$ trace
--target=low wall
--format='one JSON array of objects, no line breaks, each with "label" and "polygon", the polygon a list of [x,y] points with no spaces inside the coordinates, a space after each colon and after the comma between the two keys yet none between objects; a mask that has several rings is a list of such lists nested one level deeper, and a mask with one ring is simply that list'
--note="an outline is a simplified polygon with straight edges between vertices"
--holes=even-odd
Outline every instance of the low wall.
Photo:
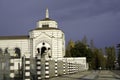
[{"label": "low wall", "polygon": [[35,80],[48,79],[52,77],[55,77],[61,75],[69,74],[73,74],[79,71],[87,70],[88,69],[86,61],[86,58],[57,58],[43,59],[39,57],[41,56],[36,56],[36,58],[35,58],[28,56],[24,56],[20,59],[19,60],[17,59],[10,58],[10,56],[5,56],[0,58],[4,61],[0,61],[1,62],[0,65],[0,80],[9,80],[13,79],[16,80],[14,79],[18,80],[16,79],[25,80]]},{"label": "low wall", "polygon": [[[75,72],[87,70],[86,64],[82,64],[79,62],[80,58],[78,59],[73,60],[75,61],[70,61],[70,57],[69,59],[65,58],[59,58],[57,59],[47,59],[47,63],[48,65],[46,68],[46,60],[45,59],[41,59],[41,77],[42,79],[47,77],[45,76],[47,75],[48,78],[57,76],[61,75],[70,74],[77,73]],[[46,74],[46,70],[48,70],[48,73]]]}]

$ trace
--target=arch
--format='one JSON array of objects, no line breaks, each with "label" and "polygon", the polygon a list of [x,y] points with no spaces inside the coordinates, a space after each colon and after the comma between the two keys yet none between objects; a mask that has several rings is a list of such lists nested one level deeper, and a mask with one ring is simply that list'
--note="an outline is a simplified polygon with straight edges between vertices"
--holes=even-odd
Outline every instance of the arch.
[{"label": "arch", "polygon": [[40,53],[40,48],[37,48],[37,52]]},{"label": "arch", "polygon": [[20,58],[21,56],[21,52],[20,48],[17,47],[13,50],[15,50],[15,53],[14,58]]},{"label": "arch", "polygon": [[4,53],[3,52],[2,48],[0,48],[0,54]]},{"label": "arch", "polygon": [[43,58],[45,53],[47,52],[44,52],[48,49],[47,48],[43,46],[41,49],[41,57]]},{"label": "arch", "polygon": [[52,56],[51,57],[52,52],[52,48],[51,41],[50,39],[44,39],[46,38],[42,39],[38,39],[40,40],[36,41],[35,46],[35,51],[36,55],[39,54],[41,55],[41,58],[49,58],[47,57],[51,58]]},{"label": "arch", "polygon": [[8,53],[8,48],[5,48],[4,54],[8,54],[9,52]]},{"label": "arch", "polygon": [[48,57],[51,58],[52,58],[51,51],[50,52],[51,48],[49,46],[48,51]]},{"label": "arch", "polygon": [[51,43],[51,39],[47,38],[38,38],[38,39],[35,44],[37,48],[37,45],[44,42],[44,43],[48,43],[49,45],[53,45]]}]

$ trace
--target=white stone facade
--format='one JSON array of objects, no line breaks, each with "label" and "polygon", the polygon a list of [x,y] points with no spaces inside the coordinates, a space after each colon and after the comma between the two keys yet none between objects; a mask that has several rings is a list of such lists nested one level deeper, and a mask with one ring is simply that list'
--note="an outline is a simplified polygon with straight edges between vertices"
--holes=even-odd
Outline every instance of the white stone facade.
[{"label": "white stone facade", "polygon": [[[5,53],[6,48],[9,54],[10,52],[10,55],[15,56],[15,48],[19,48],[20,50],[21,55],[20,53],[21,57],[22,56],[27,53],[30,53],[29,43],[29,39],[25,39],[27,38],[23,39],[22,38],[20,39],[15,39],[15,36],[14,38],[12,37],[13,38],[7,37],[9,38],[4,37],[3,36],[1,40],[1,36],[0,39],[0,48],[2,51],[4,55]],[[24,36],[19,36],[22,37]],[[4,39],[5,38],[7,39]]]},{"label": "white stone facade", "polygon": [[70,57],[72,58],[65,58],[67,61],[68,62],[80,64],[80,69],[84,71],[84,70],[88,70],[88,63],[86,61],[86,57],[78,57],[74,58]]},{"label": "white stone facade", "polygon": [[37,48],[38,49],[39,48],[41,54],[41,52],[42,48],[45,47],[47,52],[48,52],[48,47],[50,49],[49,52],[51,53],[51,57],[55,58],[59,57],[63,57],[65,54],[65,43],[64,38],[65,40],[64,35],[64,34],[61,30],[57,29],[46,30],[42,29],[44,30],[34,30],[29,33],[31,34],[30,37],[31,41],[32,39],[31,44],[33,44],[30,49],[33,51],[31,51],[33,54],[34,57],[38,52]]},{"label": "white stone facade", "polygon": [[[7,52],[10,53],[11,56],[20,56],[18,57],[21,58],[21,56],[28,54],[29,54],[34,57],[38,54],[41,54],[41,57],[52,58],[61,58],[65,56],[65,37],[63,32],[61,31],[63,30],[58,29],[58,27],[57,22],[49,18],[48,8],[46,11],[46,18],[37,22],[36,28],[30,31],[28,36],[0,36],[0,50],[3,54]],[[17,50],[14,49],[18,48],[17,49]],[[19,58],[17,57],[15,57],[17,58]]]}]

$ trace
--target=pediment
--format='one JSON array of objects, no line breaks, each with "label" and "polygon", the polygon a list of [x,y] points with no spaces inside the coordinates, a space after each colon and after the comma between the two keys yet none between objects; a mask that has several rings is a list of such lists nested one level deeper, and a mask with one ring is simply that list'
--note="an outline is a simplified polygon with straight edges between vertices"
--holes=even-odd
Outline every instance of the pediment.
[{"label": "pediment", "polygon": [[46,33],[44,32],[43,32],[37,36],[36,35],[36,39],[41,38],[47,38],[51,39],[52,37]]},{"label": "pediment", "polygon": [[36,44],[37,44],[44,41],[50,43],[51,43],[51,37],[47,34],[44,32],[43,31],[40,35],[35,38]]}]

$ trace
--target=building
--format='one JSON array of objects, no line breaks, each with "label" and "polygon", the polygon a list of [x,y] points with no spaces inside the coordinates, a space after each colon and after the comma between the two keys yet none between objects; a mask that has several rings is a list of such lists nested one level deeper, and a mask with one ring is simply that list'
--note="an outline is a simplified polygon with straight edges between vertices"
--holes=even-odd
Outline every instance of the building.
[{"label": "building", "polygon": [[41,57],[44,58],[44,57],[47,58],[63,58],[65,54],[65,37],[63,31],[58,28],[58,26],[57,22],[49,18],[49,13],[47,8],[46,11],[46,15],[45,19],[43,19],[37,22],[36,28],[32,30],[30,30],[29,35],[21,36],[0,36],[0,53],[1,53],[5,54],[10,53],[11,56],[17,59],[20,58],[22,58],[20,57],[28,54],[34,57],[38,54],[41,54]]},{"label": "building", "polygon": [[[46,76],[49,72],[48,68],[50,71],[54,73],[58,73],[63,74],[63,69],[65,73],[70,73],[72,69],[72,73],[76,71],[74,70],[86,70],[88,69],[86,61],[86,58],[64,58],[65,54],[65,36],[63,31],[58,28],[58,26],[57,22],[49,18],[49,13],[47,8],[46,10],[46,15],[45,19],[38,21],[35,29],[29,31],[29,35],[19,36],[0,36],[0,74],[4,74],[2,75],[0,75],[0,79],[3,80],[4,80],[3,78],[10,80],[4,77],[9,76],[11,78],[17,80],[13,77],[18,77],[22,76],[24,79],[21,80],[30,80],[32,74],[33,75],[37,75],[39,79],[38,80],[41,78],[41,75],[45,75],[45,71],[46,72]],[[74,69],[75,67],[75,63],[76,65],[76,69]],[[57,64],[59,68],[57,68],[56,69]],[[56,71],[59,69],[60,69],[60,71]],[[48,62],[47,60],[49,60],[49,63]],[[50,61],[49,59],[50,57]],[[64,64],[64,68],[63,66]],[[55,68],[53,68],[54,66]],[[56,62],[57,61],[59,62]],[[50,63],[50,66],[49,64]],[[55,72],[54,71],[55,69]],[[5,73],[5,76],[4,75]]]}]

